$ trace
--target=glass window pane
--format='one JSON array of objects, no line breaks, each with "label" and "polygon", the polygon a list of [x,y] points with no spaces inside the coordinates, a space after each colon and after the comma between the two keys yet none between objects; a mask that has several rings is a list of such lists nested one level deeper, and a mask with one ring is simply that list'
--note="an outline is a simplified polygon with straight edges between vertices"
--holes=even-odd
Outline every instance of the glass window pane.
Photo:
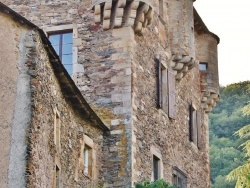
[{"label": "glass window pane", "polygon": [[69,74],[70,75],[72,75],[73,70],[71,69],[73,69],[72,65],[64,65],[65,68]]},{"label": "glass window pane", "polygon": [[72,44],[66,44],[68,45],[63,45],[62,54],[64,55],[68,54],[72,54]]},{"label": "glass window pane", "polygon": [[205,63],[200,63],[199,66],[199,70],[201,70],[206,71],[207,69],[207,64]]},{"label": "glass window pane", "polygon": [[55,50],[57,54],[58,56],[59,54],[59,46],[57,45],[53,45],[53,47]]},{"label": "glass window pane", "polygon": [[72,55],[63,55],[62,58],[62,62],[65,66],[67,64],[68,65],[72,65]]},{"label": "glass window pane", "polygon": [[59,45],[60,41],[60,34],[55,34],[57,35],[49,35],[49,39],[52,45],[54,46],[55,45]]},{"label": "glass window pane", "polygon": [[72,44],[73,42],[73,34],[71,33],[66,33],[64,34],[63,35],[63,44]]}]

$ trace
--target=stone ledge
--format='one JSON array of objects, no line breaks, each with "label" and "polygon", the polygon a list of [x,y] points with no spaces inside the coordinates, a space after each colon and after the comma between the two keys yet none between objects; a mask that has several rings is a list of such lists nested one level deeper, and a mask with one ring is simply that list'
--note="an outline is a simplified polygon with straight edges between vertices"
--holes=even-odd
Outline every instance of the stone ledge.
[{"label": "stone ledge", "polygon": [[137,33],[141,33],[145,27],[146,27],[151,24],[151,23],[153,16],[153,10],[151,6],[147,3],[143,1],[133,0],[107,0],[103,1],[100,1],[96,4],[93,7],[95,14],[95,23],[100,23],[103,25],[103,29],[106,30],[123,27],[129,26],[133,27],[135,32]]}]

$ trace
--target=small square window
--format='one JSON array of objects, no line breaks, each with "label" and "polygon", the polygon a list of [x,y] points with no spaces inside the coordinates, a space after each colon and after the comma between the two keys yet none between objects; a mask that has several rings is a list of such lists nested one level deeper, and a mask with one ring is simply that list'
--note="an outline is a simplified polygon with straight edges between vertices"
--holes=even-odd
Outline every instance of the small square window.
[{"label": "small square window", "polygon": [[208,69],[208,64],[206,63],[201,62],[199,65],[199,70],[203,71],[207,71]]},{"label": "small square window", "polygon": [[73,54],[73,33],[71,32],[60,32],[62,33],[49,34],[49,39],[52,45],[59,57],[62,63],[69,74],[72,75],[73,71],[73,58],[72,60]]}]

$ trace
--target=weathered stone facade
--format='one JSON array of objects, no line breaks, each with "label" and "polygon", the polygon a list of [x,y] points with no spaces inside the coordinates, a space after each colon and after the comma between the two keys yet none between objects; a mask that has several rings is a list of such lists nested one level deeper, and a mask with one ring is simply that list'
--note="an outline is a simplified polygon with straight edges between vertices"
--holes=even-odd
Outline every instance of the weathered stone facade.
[{"label": "weathered stone facade", "polygon": [[[106,187],[133,187],[135,182],[145,179],[153,180],[153,155],[159,157],[161,162],[160,177],[172,183],[173,173],[173,166],[179,169],[187,176],[187,187],[194,188],[209,187],[208,126],[208,114],[219,98],[217,47],[219,41],[218,37],[209,31],[193,7],[193,0],[165,0],[155,1],[151,0],[135,1],[122,0],[116,1],[93,1],[89,0],[45,1],[30,0],[20,3],[10,0],[5,0],[4,3],[39,26],[46,32],[69,30],[73,30],[73,73],[72,78],[83,95],[99,117],[110,130],[110,134],[100,137],[102,131],[89,127],[90,135],[103,153],[98,161],[103,164],[99,174],[99,181]],[[157,83],[158,74],[156,61],[159,61],[166,70],[170,70],[174,75],[175,80],[173,101],[165,96],[163,100],[164,106],[159,108],[157,104],[159,89]],[[76,127],[67,128],[77,136],[77,129],[83,125],[79,121],[79,114],[74,115],[74,106],[66,104],[51,93],[45,102],[39,101],[39,95],[33,97],[40,103],[45,103],[45,109],[60,100],[60,108],[65,116],[65,124],[71,123]],[[199,148],[194,142],[190,141],[190,105],[194,106],[201,114],[200,120],[201,124],[200,131],[201,138]],[[52,71],[43,66],[38,70],[41,74],[39,82],[46,87],[55,83],[55,79],[47,79]],[[73,147],[65,146],[65,159],[69,159],[68,152],[75,155],[74,162],[79,149],[77,143],[81,139],[71,136],[75,143]],[[65,185],[75,186],[72,175],[66,177]],[[199,61],[207,63],[208,67],[206,71],[199,71]],[[175,118],[170,118],[168,108],[173,102]],[[41,127],[34,135],[41,137],[42,127]],[[43,169],[49,170],[49,166],[39,167],[42,173]],[[39,139],[37,144],[40,148],[44,143]],[[35,113],[42,115],[40,109],[35,109]],[[52,117],[48,116],[46,122],[52,122]],[[72,169],[78,168],[72,160]],[[38,93],[49,94],[44,89]],[[44,177],[43,182],[51,182]],[[164,77],[163,84],[169,80]],[[163,86],[168,94],[169,88]],[[38,118],[33,121],[44,121]],[[49,136],[45,134],[46,139],[49,140]],[[65,134],[65,139],[70,135]],[[89,129],[83,127],[84,131]],[[35,178],[34,182],[39,180]]]},{"label": "weathered stone facade", "polygon": [[[3,71],[1,75],[1,84],[4,89],[1,95],[5,100],[1,104],[1,111],[7,114],[1,118],[1,144],[1,172],[0,187],[57,187],[55,181],[59,175],[57,184],[63,187],[82,187],[102,185],[104,158],[103,151],[103,145],[104,135],[109,134],[107,128],[96,115],[87,103],[63,67],[55,52],[43,32],[34,25],[18,15],[0,3],[1,12],[0,17],[2,29],[4,36],[1,41],[6,43],[2,44],[1,55],[1,66]],[[83,151],[86,144],[91,147],[91,174],[86,175],[84,171],[83,162]],[[59,172],[55,176],[55,171],[58,166]],[[59,139],[60,146],[57,145],[56,139]],[[4,67],[11,69],[9,72]],[[58,130],[57,123],[59,123],[59,133]]]}]

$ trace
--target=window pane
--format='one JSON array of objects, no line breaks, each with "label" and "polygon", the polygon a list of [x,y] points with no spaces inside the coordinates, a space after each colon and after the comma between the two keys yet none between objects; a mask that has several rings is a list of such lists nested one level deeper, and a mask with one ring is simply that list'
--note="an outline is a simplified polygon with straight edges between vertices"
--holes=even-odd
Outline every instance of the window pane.
[{"label": "window pane", "polygon": [[57,45],[53,45],[53,47],[58,55],[59,55],[59,46]]},{"label": "window pane", "polygon": [[51,41],[52,46],[57,45],[59,45],[60,39],[60,34],[55,34],[57,35],[50,35],[49,37],[50,43]]},{"label": "window pane", "polygon": [[72,75],[73,70],[72,69],[72,65],[64,65],[64,66],[67,71],[69,75]]},{"label": "window pane", "polygon": [[65,64],[72,65],[72,54],[70,55],[63,55],[62,58],[62,63]]},{"label": "window pane", "polygon": [[63,44],[72,44],[73,42],[72,43],[73,38],[73,34],[71,33],[66,33],[64,34],[63,35]]},{"label": "window pane", "polygon": [[206,71],[208,66],[207,65],[206,63],[200,63],[199,66],[199,70]]},{"label": "window pane", "polygon": [[63,45],[62,53],[63,55],[68,54],[72,54],[72,44],[66,44],[68,45]]}]

